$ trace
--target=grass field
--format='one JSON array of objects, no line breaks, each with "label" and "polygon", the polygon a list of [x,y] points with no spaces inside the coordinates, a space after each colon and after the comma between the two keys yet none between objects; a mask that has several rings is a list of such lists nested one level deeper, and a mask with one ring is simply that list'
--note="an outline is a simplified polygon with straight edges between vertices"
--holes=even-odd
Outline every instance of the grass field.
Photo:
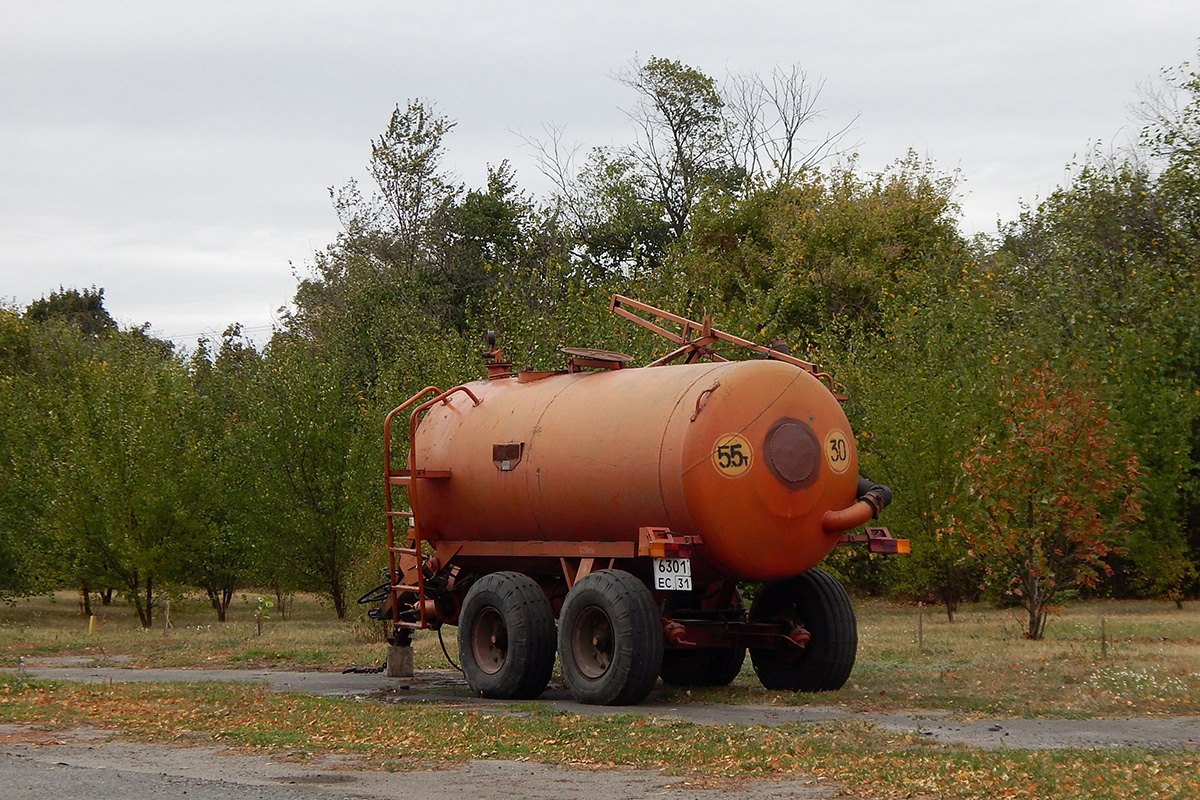
[{"label": "grass field", "polygon": [[[838,703],[865,710],[921,709],[1008,716],[1114,716],[1200,713],[1200,603],[1185,604],[1183,611],[1166,602],[1091,602],[1075,604],[1051,620],[1044,641],[1023,640],[1017,612],[981,606],[963,609],[950,624],[940,610],[869,601],[857,603],[860,633],[859,659],[847,687],[837,692],[808,696],[762,690],[748,661],[732,687],[712,691],[663,689],[668,700],[738,703]],[[259,636],[254,617],[258,596],[250,592],[234,600],[227,623],[219,623],[203,598],[176,598],[171,607],[172,627],[143,630],[124,604],[96,608],[98,621],[92,634],[74,596],[63,594],[0,605],[0,669],[16,667],[21,657],[76,656],[112,663],[115,656],[126,666],[239,667],[331,670],[378,664],[385,653],[379,625],[362,617],[340,623],[316,598],[298,597],[287,620],[271,609]],[[426,631],[416,638],[415,661],[418,669],[448,666],[435,634]],[[456,628],[446,628],[443,638],[452,657],[455,653]]]},{"label": "grass field", "polygon": [[[1164,798],[1193,800],[1200,795],[1200,754],[1193,750],[978,750],[887,732],[853,721],[769,728],[757,726],[701,726],[631,714],[597,718],[560,713],[539,702],[516,704],[508,713],[484,714],[439,704],[385,704],[267,692],[243,685],[79,685],[27,680],[16,671],[22,657],[73,656],[134,666],[271,666],[295,669],[330,669],[377,663],[384,653],[378,630],[362,621],[339,623],[313,598],[299,598],[289,619],[268,618],[257,635],[254,594],[236,601],[230,621],[220,625],[200,599],[177,598],[172,606],[172,629],[143,631],[125,606],[102,607],[94,634],[72,598],[63,594],[0,607],[0,722],[20,722],[46,728],[96,724],[144,741],[217,742],[293,759],[334,752],[360,755],[379,768],[403,770],[474,758],[522,759],[595,767],[618,765],[662,769],[701,785],[765,776],[834,781],[848,796],[870,798]],[[1021,639],[1019,621],[1009,612],[982,607],[965,609],[951,625],[935,610],[866,601],[859,604],[860,659],[846,689],[817,696],[765,691],[758,687],[748,663],[731,688],[703,691],[661,690],[671,702],[838,704],[864,710],[945,709],[963,716],[1122,716],[1173,715],[1200,712],[1200,610],[1150,602],[1079,603],[1052,620],[1042,643]],[[446,666],[435,635],[425,633],[416,642],[417,668]],[[445,638],[453,656],[454,629]]]}]

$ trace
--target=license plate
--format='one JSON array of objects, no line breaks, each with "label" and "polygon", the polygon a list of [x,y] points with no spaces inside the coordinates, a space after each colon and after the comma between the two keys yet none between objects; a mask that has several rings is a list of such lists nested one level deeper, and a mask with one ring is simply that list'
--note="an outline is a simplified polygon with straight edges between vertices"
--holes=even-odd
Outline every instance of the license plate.
[{"label": "license plate", "polygon": [[692,587],[691,566],[689,558],[654,558],[653,562],[654,582],[655,589],[661,591],[690,591]]}]

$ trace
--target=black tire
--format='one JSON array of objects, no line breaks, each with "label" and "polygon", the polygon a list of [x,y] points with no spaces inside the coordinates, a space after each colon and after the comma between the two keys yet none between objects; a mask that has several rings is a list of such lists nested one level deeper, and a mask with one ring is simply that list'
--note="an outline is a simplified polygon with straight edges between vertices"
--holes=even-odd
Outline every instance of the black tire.
[{"label": "black tire", "polygon": [[754,601],[750,613],[751,620],[757,622],[782,622],[802,625],[812,636],[804,650],[798,653],[766,648],[750,648],[750,656],[759,679],[764,688],[811,692],[838,690],[845,684],[853,668],[857,647],[856,621],[848,595],[835,578],[822,570],[814,568],[796,577],[767,583]]},{"label": "black tire", "polygon": [[484,697],[506,699],[530,699],[541,695],[549,682],[554,667],[556,635],[551,605],[539,585],[530,577],[516,572],[496,572],[484,576],[475,582],[466,594],[458,622],[458,645],[462,669],[471,690]]},{"label": "black tire", "polygon": [[730,684],[740,672],[746,655],[746,647],[737,646],[728,648],[665,649],[660,674],[665,683],[681,687],[724,686]]},{"label": "black tire", "polygon": [[587,575],[576,583],[567,595],[560,613],[559,634],[559,653],[564,679],[576,700],[583,703],[602,705],[626,705],[640,703],[653,688],[662,664],[664,644],[661,619],[649,589],[630,573],[618,570],[601,570]]}]

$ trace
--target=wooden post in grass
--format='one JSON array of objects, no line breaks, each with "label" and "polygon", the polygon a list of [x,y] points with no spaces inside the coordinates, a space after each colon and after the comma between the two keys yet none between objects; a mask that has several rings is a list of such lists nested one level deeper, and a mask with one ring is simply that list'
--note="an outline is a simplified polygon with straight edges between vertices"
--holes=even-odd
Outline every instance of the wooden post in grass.
[{"label": "wooden post in grass", "polygon": [[96,629],[97,617],[95,614],[91,614],[89,620],[89,628],[88,630],[89,636],[94,634]]},{"label": "wooden post in grass", "polygon": [[917,640],[918,652],[923,652],[923,617],[924,615],[923,602],[918,602],[918,617]]},{"label": "wooden post in grass", "polygon": [[1100,622],[1101,640],[1101,658],[1104,659],[1107,657],[1107,647],[1106,624],[1106,618],[1102,617]]}]

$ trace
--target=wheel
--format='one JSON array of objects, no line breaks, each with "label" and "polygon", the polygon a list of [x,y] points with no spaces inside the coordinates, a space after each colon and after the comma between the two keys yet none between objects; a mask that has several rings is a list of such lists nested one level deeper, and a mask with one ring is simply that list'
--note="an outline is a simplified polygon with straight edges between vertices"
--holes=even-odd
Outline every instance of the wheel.
[{"label": "wheel", "polygon": [[750,648],[750,655],[760,682],[766,688],[810,692],[836,690],[844,685],[854,665],[857,647],[856,622],[849,598],[841,584],[834,577],[820,569],[814,568],[798,576],[766,584],[752,605],[749,618],[755,622],[781,622],[803,626],[812,636],[807,646],[799,652],[762,648]]},{"label": "wheel", "polygon": [[578,581],[568,593],[560,613],[559,634],[559,651],[564,679],[576,700],[588,704],[611,705],[636,704],[646,697],[656,681],[662,663],[664,646],[661,619],[649,589],[630,573],[611,569],[590,573]]},{"label": "wheel", "polygon": [[471,690],[485,697],[507,699],[528,699],[536,697],[544,691],[550,679],[555,660],[555,629],[552,610],[546,595],[532,578],[516,572],[498,572],[483,576],[472,585],[464,599],[458,622],[458,644],[463,673]]},{"label": "wheel", "polygon": [[[738,676],[745,659],[746,649],[743,645],[726,648],[705,648],[665,649],[660,675],[665,683],[676,686],[724,686],[729,684]],[[719,594],[715,601],[706,602],[702,594],[697,593],[681,606],[685,609],[692,608],[699,609],[698,614],[716,614],[718,619],[731,620],[744,619],[744,605],[736,588],[729,587],[727,596]],[[668,609],[675,612],[679,609]]]},{"label": "wheel", "polygon": [[710,648],[668,649],[664,651],[660,675],[665,683],[680,687],[697,686],[725,686],[732,682],[740,672],[746,653],[746,647]]}]

